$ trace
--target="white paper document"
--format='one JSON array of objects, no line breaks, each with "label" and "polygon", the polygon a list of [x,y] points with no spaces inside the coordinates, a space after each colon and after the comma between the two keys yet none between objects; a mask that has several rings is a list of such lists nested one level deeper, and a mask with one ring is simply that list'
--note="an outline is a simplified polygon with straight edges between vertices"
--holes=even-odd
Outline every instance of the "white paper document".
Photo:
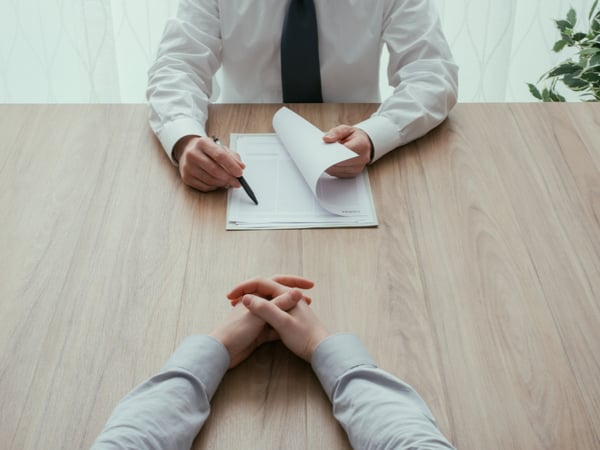
[{"label": "white paper document", "polygon": [[327,144],[322,141],[323,132],[295,113],[284,107],[277,112],[272,120],[276,134],[231,134],[230,147],[239,153],[246,166],[244,177],[256,195],[259,204],[255,205],[243,189],[230,189],[228,193],[227,218],[227,230],[245,229],[311,228],[318,227],[365,227],[378,225],[367,171],[365,170],[355,178],[341,179],[330,176],[324,172],[333,165],[357,155],[341,144]]}]

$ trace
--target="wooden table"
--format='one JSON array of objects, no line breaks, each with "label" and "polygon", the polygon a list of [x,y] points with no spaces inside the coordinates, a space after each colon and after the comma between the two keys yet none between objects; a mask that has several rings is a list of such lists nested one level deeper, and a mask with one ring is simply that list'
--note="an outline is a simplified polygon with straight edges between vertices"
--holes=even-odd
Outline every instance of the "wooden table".
[{"label": "wooden table", "polygon": [[[375,229],[225,231],[225,193],[200,194],[183,185],[147,125],[147,108],[143,105],[0,106],[0,231],[0,444],[4,449],[89,448],[118,400],[138,383],[158,370],[184,336],[210,331],[229,311],[224,295],[237,282],[256,275],[294,272],[314,279],[313,306],[330,330],[357,332],[380,365],[413,385],[430,406],[442,430],[459,449],[588,449],[600,447],[600,104],[460,104],[444,124],[424,138],[381,159],[369,169],[380,225]],[[195,442],[195,449],[336,449],[350,446],[309,366],[278,344],[268,344],[226,376],[213,401],[213,413]],[[269,132],[276,105],[219,105],[212,108],[208,130],[227,141],[228,132]],[[291,107],[325,130],[340,122],[356,123],[375,109],[375,105],[327,105],[297,105]]]}]

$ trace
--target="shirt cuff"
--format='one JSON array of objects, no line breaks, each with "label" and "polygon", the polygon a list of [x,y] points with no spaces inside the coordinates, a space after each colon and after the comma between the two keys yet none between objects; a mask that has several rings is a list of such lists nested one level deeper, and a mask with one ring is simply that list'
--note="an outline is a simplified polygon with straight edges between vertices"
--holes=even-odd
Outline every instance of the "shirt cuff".
[{"label": "shirt cuff", "polygon": [[342,333],[332,335],[323,340],[317,347],[313,353],[311,361],[311,365],[321,384],[331,402],[333,393],[337,380],[346,372],[358,366],[367,366],[376,367],[376,364],[358,337],[353,334]]},{"label": "shirt cuff", "polygon": [[167,123],[157,132],[157,136],[172,163],[176,166],[179,164],[173,159],[172,152],[174,146],[182,137],[190,135],[206,136],[206,132],[203,126],[193,119],[187,117],[183,117]]},{"label": "shirt cuff", "polygon": [[362,130],[368,134],[373,144],[374,150],[374,155],[371,162],[374,162],[387,153],[399,146],[401,141],[401,135],[396,126],[391,120],[383,116],[378,115],[374,115],[369,118],[353,126]]},{"label": "shirt cuff", "polygon": [[223,344],[210,336],[206,335],[195,335],[187,338],[183,341],[171,356],[163,368],[165,370],[176,368],[188,371],[204,384],[208,398],[211,399],[218,387],[229,366],[230,360],[229,354]]}]

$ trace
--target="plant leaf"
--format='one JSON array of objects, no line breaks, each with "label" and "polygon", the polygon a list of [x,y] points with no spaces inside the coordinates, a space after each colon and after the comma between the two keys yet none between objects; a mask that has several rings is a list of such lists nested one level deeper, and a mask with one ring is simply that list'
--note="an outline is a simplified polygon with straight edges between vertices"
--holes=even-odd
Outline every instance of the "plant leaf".
[{"label": "plant leaf", "polygon": [[551,89],[550,92],[549,91],[551,101],[556,102],[564,102],[565,100],[566,99],[555,91],[556,90]]},{"label": "plant leaf", "polygon": [[597,53],[591,58],[589,62],[589,66],[592,67],[600,66],[600,53]]},{"label": "plant leaf", "polygon": [[600,82],[600,73],[596,72],[592,70],[593,71],[585,71],[581,74],[578,76],[583,80],[584,80],[589,83],[595,84],[599,84]]},{"label": "plant leaf", "polygon": [[544,102],[548,102],[551,101],[550,96],[550,91],[546,88],[544,88],[542,92],[542,98]]},{"label": "plant leaf", "polygon": [[555,22],[557,27],[561,33],[565,33],[567,30],[572,31],[572,27],[570,23],[568,21],[562,20],[556,20]]},{"label": "plant leaf", "polygon": [[[563,40],[565,40],[568,46],[573,46],[574,44],[574,42],[569,34],[563,33],[562,32],[561,36]],[[570,31],[572,30],[567,30]]]},{"label": "plant leaf", "polygon": [[600,48],[596,48],[592,47],[593,48],[584,48],[580,51],[580,55],[583,56],[588,57],[596,55],[598,53],[600,53]]},{"label": "plant leaf", "polygon": [[555,68],[548,73],[548,78],[555,77],[562,75],[571,75],[573,76],[581,71],[583,69],[579,65],[572,63],[565,63]]},{"label": "plant leaf", "polygon": [[580,91],[585,90],[588,86],[588,82],[585,81],[579,78],[570,76],[571,75],[566,75],[562,80],[564,84],[572,90],[575,91]]},{"label": "plant leaf", "polygon": [[574,28],[576,24],[577,20],[577,15],[575,9],[571,7],[569,11],[568,10],[567,19],[568,22],[571,26],[571,28]]},{"label": "plant leaf", "polygon": [[554,44],[553,51],[557,53],[561,51],[567,44],[568,43],[564,40],[562,39],[560,40],[559,40]]},{"label": "plant leaf", "polygon": [[599,0],[595,0],[591,8],[589,13],[589,17],[588,17],[591,22],[595,10]]},{"label": "plant leaf", "polygon": [[542,96],[537,87],[534,85],[530,83],[527,83],[530,92],[532,96],[540,100],[542,100]]},{"label": "plant leaf", "polygon": [[573,35],[572,38],[574,41],[578,42],[582,40],[587,37],[587,35],[586,33],[578,32]]}]

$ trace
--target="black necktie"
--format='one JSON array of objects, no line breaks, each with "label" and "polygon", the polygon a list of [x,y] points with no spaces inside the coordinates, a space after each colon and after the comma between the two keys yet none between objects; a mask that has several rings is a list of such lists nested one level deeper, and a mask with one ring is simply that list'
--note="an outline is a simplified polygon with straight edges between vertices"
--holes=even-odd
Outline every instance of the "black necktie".
[{"label": "black necktie", "polygon": [[281,44],[281,67],[283,98],[283,102],[322,102],[317,24],[315,8],[312,0],[290,0],[282,31]]}]

